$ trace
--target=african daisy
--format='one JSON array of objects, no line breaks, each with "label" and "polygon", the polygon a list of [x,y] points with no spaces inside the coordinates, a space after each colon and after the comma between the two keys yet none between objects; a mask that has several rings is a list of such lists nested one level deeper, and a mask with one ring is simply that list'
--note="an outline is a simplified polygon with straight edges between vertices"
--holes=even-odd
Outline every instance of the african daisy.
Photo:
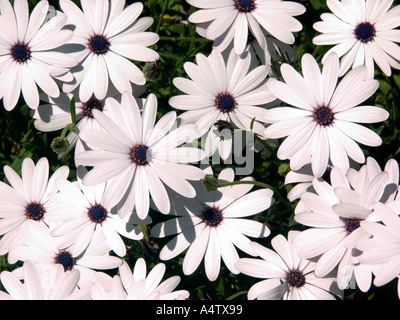
[{"label": "african daisy", "polygon": [[[220,272],[221,264],[221,258],[232,273],[238,273],[235,264],[239,258],[236,247],[251,255],[256,255],[247,236],[259,238],[266,237],[270,234],[269,228],[261,222],[244,218],[260,213],[269,208],[273,200],[273,192],[268,189],[261,189],[248,193],[253,187],[249,184],[242,184],[223,187],[211,192],[207,192],[200,182],[194,183],[197,193],[195,199],[186,199],[182,197],[174,197],[171,214],[177,217],[157,224],[151,230],[152,235],[159,238],[177,234],[177,236],[168,242],[162,249],[159,256],[163,260],[172,259],[187,249],[183,263],[183,271],[185,275],[190,275],[197,269],[203,259],[207,277],[211,281],[216,280]],[[234,181],[234,171],[230,167],[222,170],[218,177],[218,183]],[[251,180],[251,177],[247,177],[243,180]]]},{"label": "african daisy", "polygon": [[382,142],[380,136],[372,130],[357,123],[369,124],[383,121],[387,119],[389,114],[384,108],[373,106],[357,106],[368,98],[379,88],[378,80],[368,79],[366,67],[360,66],[350,72],[337,84],[339,71],[339,59],[336,53],[331,53],[325,63],[321,71],[315,59],[309,54],[303,55],[302,62],[303,77],[289,64],[282,64],[281,71],[284,82],[271,78],[267,83],[269,90],[288,106],[272,108],[265,113],[265,121],[272,124],[265,130],[265,137],[269,139],[287,137],[280,146],[277,153],[278,158],[283,160],[290,159],[290,166],[292,170],[298,170],[311,160],[313,175],[319,178],[324,173],[330,160],[332,165],[347,170],[349,166],[349,157],[358,163],[364,163],[365,159],[364,153],[357,142],[368,146],[379,146]]},{"label": "african daisy", "polygon": [[260,244],[253,242],[252,246],[260,258],[241,258],[235,265],[240,272],[253,277],[266,279],[257,283],[250,288],[248,292],[248,299],[269,300],[334,300],[336,296],[343,297],[343,291],[338,288],[336,282],[336,274],[334,272],[324,277],[316,277],[315,272],[316,262],[302,258],[298,254],[298,248],[293,244],[293,240],[300,231],[289,231],[287,240],[283,235],[278,235],[271,240],[272,250],[265,247]]},{"label": "african daisy", "polygon": [[233,41],[236,54],[242,54],[247,44],[249,30],[257,40],[261,47],[266,49],[267,44],[263,30],[267,31],[271,35],[281,41],[288,44],[293,44],[295,40],[293,33],[302,30],[302,24],[292,16],[302,15],[305,11],[305,7],[299,3],[290,1],[248,0],[220,0],[215,2],[206,0],[185,0],[190,4],[200,9],[189,16],[189,22],[197,24],[206,29],[205,36],[208,39],[214,40],[214,48],[221,46],[226,47],[228,43]]},{"label": "african daisy", "polygon": [[83,185],[92,186],[108,181],[111,198],[109,204],[111,208],[118,204],[119,215],[124,218],[135,208],[139,218],[143,219],[147,217],[150,205],[150,195],[159,211],[167,214],[171,210],[165,185],[187,197],[195,197],[195,190],[187,180],[198,180],[204,177],[204,173],[201,169],[190,163],[202,160],[205,156],[202,150],[192,147],[180,147],[183,143],[190,142],[199,137],[197,127],[193,125],[178,125],[175,111],[167,112],[156,124],[157,100],[154,94],[150,94],[145,101],[142,114],[136,99],[126,91],[122,96],[121,105],[115,99],[110,99],[109,108],[110,117],[97,110],[91,111],[102,130],[85,130],[80,133],[80,137],[92,150],[85,151],[78,154],[75,159],[77,164],[94,167],[82,178]]},{"label": "african daisy", "polygon": [[[4,173],[10,185],[0,181],[0,233],[2,237],[0,241],[0,254],[3,255],[7,253],[13,245],[19,243],[18,230],[25,227],[28,221],[33,221],[42,224],[48,224],[52,219],[54,212],[54,208],[48,198],[49,194],[58,191],[56,181],[68,179],[69,169],[67,166],[63,166],[58,169],[49,177],[49,163],[47,158],[42,158],[35,164],[31,158],[24,158],[21,169],[21,177],[9,166],[4,166]],[[9,260],[14,258],[9,254]]]},{"label": "african daisy", "polygon": [[158,41],[159,36],[151,32],[145,32],[154,20],[149,17],[138,18],[143,10],[143,4],[139,2],[133,3],[124,9],[125,1],[93,0],[87,0],[81,1],[82,11],[72,0],[60,0],[60,7],[68,17],[68,23],[75,26],[74,31],[74,38],[69,42],[81,45],[83,49],[73,55],[80,61],[78,65],[71,70],[75,78],[72,82],[64,84],[63,91],[70,92],[79,85],[79,97],[81,101],[88,101],[94,93],[96,99],[101,100],[105,98],[110,81],[121,94],[125,91],[132,93],[132,84],[143,85],[146,81],[142,72],[136,64],[131,61],[147,62],[157,60],[159,56],[156,52],[148,47]]},{"label": "african daisy", "polygon": [[323,58],[323,64],[331,52],[336,52],[341,59],[340,64],[339,75],[341,76],[345,74],[349,68],[364,65],[367,67],[367,75],[370,79],[374,77],[375,63],[387,76],[391,76],[391,68],[400,69],[400,46],[395,43],[400,41],[399,32],[396,28],[400,26],[400,6],[391,7],[394,0],[328,0],[327,4],[332,13],[323,13],[321,16],[322,21],[315,23],[314,28],[323,34],[318,35],[313,39],[313,43],[317,45],[335,45],[326,54]]},{"label": "african daisy", "polygon": [[100,128],[93,116],[92,111],[94,109],[99,110],[107,114],[107,98],[113,98],[121,102],[121,94],[115,90],[109,90],[105,99],[100,100],[93,96],[88,101],[80,101],[76,89],[71,93],[60,93],[60,97],[53,98],[41,92],[40,97],[45,103],[39,105],[37,109],[31,111],[31,115],[35,120],[34,125],[37,130],[44,132],[52,132],[61,130],[72,124],[72,120],[70,106],[72,97],[75,97],[75,108],[76,122],[74,127],[77,132],[69,131],[65,138],[68,140],[68,147],[58,155],[59,159],[63,158],[73,149],[75,155],[83,151],[87,148],[79,137],[79,132],[86,129],[100,129]]},{"label": "african daisy", "polygon": [[1,272],[0,277],[3,286],[4,286],[8,293],[0,291],[0,300],[90,300],[91,296],[90,287],[78,288],[78,283],[80,275],[78,270],[74,270],[69,273],[65,273],[61,265],[55,268],[51,274],[42,273],[38,272],[35,265],[29,261],[25,261],[22,268],[23,282],[19,278],[14,272],[5,271]]},{"label": "african daisy", "polygon": [[51,235],[51,229],[43,224],[35,224],[29,220],[29,230],[19,231],[19,235],[22,244],[14,245],[9,252],[19,260],[24,262],[28,260],[35,265],[40,273],[51,273],[61,265],[65,273],[75,270],[80,271],[80,276],[78,285],[81,287],[93,284],[96,280],[95,275],[98,270],[108,270],[118,268],[122,262],[120,258],[109,254],[110,247],[105,239],[104,235],[100,230],[96,230],[91,242],[84,252],[80,252],[80,247],[75,251],[74,244],[66,246],[58,242],[57,238]]},{"label": "african daisy", "polygon": [[370,238],[371,234],[359,226],[364,221],[378,221],[377,215],[373,210],[375,202],[387,200],[387,192],[392,186],[394,175],[388,171],[375,170],[374,162],[369,159],[368,163],[356,171],[349,169],[347,174],[338,168],[332,167],[331,177],[335,177],[335,183],[330,184],[314,177],[312,184],[315,192],[305,192],[300,196],[304,211],[296,213],[294,219],[308,228],[297,236],[294,240],[294,244],[299,247],[299,256],[306,258],[314,258],[318,260],[315,270],[316,276],[324,276],[338,265],[337,279],[339,288],[345,289],[353,274],[359,289],[365,292],[369,290],[372,279],[373,266],[360,262],[360,252],[357,248],[357,242]]},{"label": "african daisy", "polygon": [[128,264],[124,261],[119,268],[119,274],[111,278],[102,274],[97,274],[98,282],[92,286],[92,294],[93,300],[183,300],[189,298],[189,292],[186,290],[181,290],[173,291],[178,285],[180,281],[180,276],[173,276],[161,282],[166,270],[165,264],[159,263],[153,267],[147,275],[147,269],[146,262],[143,258],[139,258],[135,263],[134,268],[131,270]]},{"label": "african daisy", "polygon": [[106,240],[114,252],[121,257],[125,256],[126,252],[126,247],[122,237],[134,240],[139,240],[143,238],[143,234],[133,223],[127,219],[121,219],[118,214],[112,211],[113,208],[109,205],[109,199],[114,195],[109,195],[109,191],[106,182],[95,186],[86,186],[82,184],[82,177],[86,174],[87,170],[80,165],[77,169],[77,182],[73,183],[67,180],[59,181],[59,192],[53,194],[49,196],[56,209],[56,213],[59,217],[58,222],[62,222],[54,227],[51,232],[52,236],[59,237],[63,237],[63,241],[70,244],[74,243],[74,250],[75,254],[79,254],[86,249],[92,240],[93,235],[96,229],[100,229],[104,234]]},{"label": "african daisy", "polygon": [[39,92],[38,87],[52,97],[59,97],[60,91],[55,79],[60,78],[69,81],[73,79],[69,71],[71,67],[75,66],[78,62],[75,58],[58,49],[69,41],[73,35],[72,30],[63,29],[66,23],[66,16],[60,12],[53,18],[45,23],[45,19],[50,5],[47,0],[39,1],[29,17],[29,9],[27,0],[16,0],[13,8],[8,0],[0,0],[0,31],[0,79],[0,95],[3,99],[3,103],[6,110],[12,110],[17,104],[21,91],[25,101],[32,110],[39,106]]},{"label": "african daisy", "polygon": [[[360,258],[361,262],[379,266],[375,272],[374,285],[379,287],[388,283],[394,279],[399,278],[400,270],[400,243],[399,239],[400,219],[398,214],[399,210],[399,202],[395,201],[388,204],[376,203],[374,209],[381,221],[375,222],[365,221],[361,222],[361,227],[371,234],[371,238],[358,243],[357,248],[362,251]],[[400,284],[398,281],[398,295],[400,299]]]},{"label": "african daisy", "polygon": [[252,56],[248,51],[240,57],[232,50],[226,60],[219,51],[214,50],[208,57],[197,53],[196,58],[197,64],[190,62],[184,63],[184,68],[190,79],[180,77],[174,78],[173,82],[176,87],[184,93],[170,98],[169,103],[174,108],[186,111],[179,116],[187,123],[195,123],[203,135],[207,133],[205,144],[205,151],[209,157],[217,150],[222,159],[226,159],[231,152],[232,139],[225,139],[215,124],[219,120],[231,122],[239,129],[250,130],[252,122],[254,133],[262,135],[265,128],[262,123],[266,105],[276,99],[266,87],[266,79],[269,69],[264,65],[252,68]]}]

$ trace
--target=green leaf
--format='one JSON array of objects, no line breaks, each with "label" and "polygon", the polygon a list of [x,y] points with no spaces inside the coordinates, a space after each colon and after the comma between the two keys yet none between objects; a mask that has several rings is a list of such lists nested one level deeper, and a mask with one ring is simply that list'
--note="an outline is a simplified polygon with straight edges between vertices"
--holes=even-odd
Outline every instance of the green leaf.
[{"label": "green leaf", "polygon": [[320,0],[310,0],[311,4],[312,5],[314,9],[318,10],[322,7],[321,6]]}]

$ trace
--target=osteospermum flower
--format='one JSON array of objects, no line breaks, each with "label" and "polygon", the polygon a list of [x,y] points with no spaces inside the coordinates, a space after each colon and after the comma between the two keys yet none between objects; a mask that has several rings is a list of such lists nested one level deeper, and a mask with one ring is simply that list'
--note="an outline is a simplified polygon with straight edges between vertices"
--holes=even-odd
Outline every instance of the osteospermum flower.
[{"label": "osteospermum flower", "polygon": [[151,17],[138,18],[143,9],[143,4],[139,2],[133,3],[124,9],[125,1],[93,0],[81,1],[83,13],[78,6],[69,0],[60,0],[60,7],[68,17],[68,22],[75,26],[73,42],[81,45],[85,48],[78,53],[77,57],[80,63],[71,70],[75,77],[74,81],[63,86],[63,91],[70,92],[79,85],[79,97],[81,101],[88,101],[93,94],[97,99],[101,100],[105,98],[110,81],[120,93],[127,91],[132,93],[132,84],[143,85],[146,81],[142,71],[130,60],[144,62],[157,60],[159,56],[155,51],[147,47],[157,42],[159,38],[157,34],[144,31],[154,22]]},{"label": "osteospermum flower", "polygon": [[313,39],[313,43],[317,45],[335,45],[326,54],[323,58],[323,63],[331,52],[336,52],[341,58],[339,73],[340,76],[346,73],[349,68],[361,65],[366,65],[368,72],[368,77],[374,78],[375,62],[386,75],[391,76],[391,68],[400,69],[400,46],[395,43],[400,41],[397,28],[400,26],[400,6],[392,7],[393,0],[360,0],[348,1],[328,0],[327,4],[332,13],[325,13],[321,15],[321,21],[314,24],[314,28],[323,34],[318,35]]},{"label": "osteospermum flower", "polygon": [[94,167],[83,178],[83,184],[94,186],[105,181],[109,184],[111,199],[109,203],[110,207],[117,205],[121,217],[126,217],[134,207],[140,219],[146,218],[149,210],[150,202],[150,195],[159,211],[165,213],[169,213],[170,205],[167,192],[164,184],[186,197],[195,197],[195,190],[187,180],[198,180],[204,177],[204,172],[197,167],[188,163],[199,161],[204,158],[204,152],[198,148],[190,147],[178,147],[182,144],[198,138],[197,126],[191,125],[181,125],[177,127],[176,113],[172,111],[166,114],[156,124],[157,102],[155,95],[151,94],[147,97],[141,114],[136,100],[128,93],[123,93],[121,104],[114,100],[110,100],[109,111],[111,118],[97,110],[92,110],[93,114],[103,131],[95,130],[85,130],[79,135],[93,150],[85,151],[77,155],[75,159],[78,164]]},{"label": "osteospermum flower", "polygon": [[80,275],[78,270],[74,270],[69,273],[65,273],[62,266],[60,265],[50,274],[41,273],[37,271],[35,265],[29,261],[25,261],[23,265],[23,275],[22,282],[16,274],[12,272],[6,271],[1,272],[0,277],[2,284],[8,293],[0,291],[0,300],[90,300],[91,296],[90,287],[78,288],[78,283]]},{"label": "osteospermum flower", "polygon": [[[19,242],[18,230],[25,227],[28,221],[33,221],[42,224],[47,223],[51,220],[54,212],[51,203],[48,198],[49,194],[57,191],[56,181],[68,178],[69,170],[67,166],[63,166],[58,169],[49,177],[49,164],[47,158],[41,158],[35,165],[31,158],[25,158],[22,164],[21,173],[21,177],[9,166],[4,166],[4,173],[10,185],[0,181],[0,233],[2,237],[0,241],[0,254],[3,255],[7,253],[12,246]],[[9,259],[13,258],[9,255]]]},{"label": "osteospermum flower", "polygon": [[109,245],[116,254],[121,257],[125,256],[126,252],[126,246],[121,236],[134,240],[139,240],[143,238],[142,232],[134,225],[132,221],[121,219],[112,209],[109,204],[109,199],[114,195],[109,195],[109,190],[105,182],[95,186],[84,186],[81,179],[87,171],[84,167],[80,166],[77,170],[77,175],[78,181],[74,183],[64,180],[59,182],[59,192],[50,195],[51,202],[57,207],[57,214],[61,223],[52,229],[51,234],[56,237],[63,237],[66,242],[74,245],[74,251],[76,255],[85,250],[90,243],[96,229],[101,229]]},{"label": "osteospermum flower", "polygon": [[[270,234],[269,228],[260,222],[243,218],[260,213],[269,208],[272,203],[272,191],[268,189],[261,189],[248,193],[253,185],[245,184],[228,186],[212,192],[206,192],[201,183],[195,184],[197,193],[196,198],[188,200],[181,197],[175,199],[172,214],[178,217],[159,223],[152,228],[151,234],[156,237],[166,237],[177,233],[177,236],[166,244],[160,252],[160,259],[165,260],[172,259],[188,248],[183,263],[183,271],[185,275],[190,275],[196,270],[204,257],[205,272],[210,281],[216,280],[220,272],[221,258],[231,272],[238,273],[235,264],[239,258],[236,247],[251,255],[256,255],[247,236],[259,238],[266,237]],[[234,178],[234,171],[228,168],[221,171],[218,177],[219,183],[226,182],[232,182]],[[251,180],[250,176],[243,180]]]},{"label": "osteospermum flower", "polygon": [[226,62],[220,52],[214,50],[207,58],[202,54],[197,54],[196,59],[197,64],[190,62],[184,63],[184,68],[191,80],[180,77],[174,78],[173,84],[185,94],[172,97],[169,101],[170,105],[177,109],[187,111],[179,116],[187,123],[195,123],[203,133],[209,132],[205,143],[205,149],[208,156],[212,155],[217,148],[221,157],[226,160],[231,151],[232,140],[219,137],[219,129],[214,124],[219,120],[231,122],[238,128],[250,130],[252,122],[254,132],[262,135],[265,128],[259,121],[263,121],[263,116],[266,110],[264,106],[276,99],[267,89],[265,80],[269,69],[264,65],[251,69],[251,55],[247,52],[241,57],[237,56],[232,50]]},{"label": "osteospermum flower", "polygon": [[142,258],[138,258],[132,271],[129,266],[125,261],[119,268],[119,275],[112,277],[106,276],[98,274],[98,282],[92,286],[92,294],[93,300],[183,300],[189,298],[189,292],[185,290],[172,291],[177,287],[180,282],[180,276],[174,276],[162,281],[166,270],[165,264],[161,263],[154,266],[148,274],[145,260]]},{"label": "osteospermum flower", "polygon": [[271,79],[267,82],[269,90],[273,93],[288,106],[273,108],[266,111],[265,118],[267,122],[272,123],[265,131],[265,138],[278,138],[287,137],[280,146],[277,153],[279,159],[290,159],[291,170],[298,170],[311,160],[313,174],[319,177],[324,173],[330,160],[332,165],[347,170],[349,166],[349,157],[358,163],[364,163],[365,159],[364,153],[357,142],[368,146],[378,146],[383,142],[378,134],[372,130],[357,123],[369,124],[386,120],[390,114],[384,109],[374,106],[357,106],[368,98],[380,87],[378,81],[367,78],[367,67],[361,66],[349,72],[337,85],[339,69],[339,59],[336,53],[331,53],[325,63],[321,72],[315,59],[309,54],[303,55],[302,60],[303,77],[292,67],[286,63],[281,66],[281,73],[285,82],[281,82],[275,79]]},{"label": "osteospermum flower", "polygon": [[54,268],[58,268],[61,264],[65,273],[75,270],[78,270],[80,274],[78,285],[82,287],[93,284],[96,280],[95,275],[97,270],[108,270],[118,268],[122,262],[120,258],[109,255],[110,247],[105,239],[104,234],[98,230],[92,238],[92,241],[83,253],[78,247],[76,252],[73,244],[67,247],[59,243],[55,237],[51,236],[51,229],[42,224],[34,224],[30,222],[29,230],[18,233],[23,243],[13,246],[10,250],[10,254],[12,254],[19,260],[24,262],[28,260],[36,266],[37,270],[41,273],[49,273],[54,272]]},{"label": "osteospermum flower", "polygon": [[34,125],[36,129],[45,132],[52,132],[61,130],[72,124],[72,120],[70,106],[72,97],[75,97],[75,107],[76,123],[74,127],[76,132],[70,130],[66,136],[69,145],[57,155],[59,159],[65,157],[70,151],[74,149],[75,155],[87,149],[79,138],[79,132],[86,129],[100,129],[92,113],[93,109],[99,110],[107,114],[107,98],[113,98],[120,102],[121,100],[121,95],[118,91],[110,89],[105,99],[100,100],[93,96],[88,101],[80,101],[76,90],[71,93],[61,93],[57,99],[44,94],[40,95],[41,100],[47,103],[39,105],[39,107],[30,113],[35,120]]},{"label": "osteospermum flower", "polygon": [[[371,238],[358,243],[357,246],[362,252],[360,259],[361,263],[366,263],[379,266],[375,272],[374,285],[379,287],[388,283],[394,279],[399,278],[400,270],[400,241],[399,237],[400,219],[398,214],[399,210],[399,202],[395,201],[388,204],[376,203],[374,209],[381,221],[375,222],[365,221],[361,222],[361,227],[370,233],[372,236]],[[400,281],[398,281],[398,295],[400,299]]]},{"label": "osteospermum flower", "polygon": [[214,41],[214,47],[218,48],[220,45],[226,47],[228,43],[233,41],[236,53],[239,54],[243,53],[247,44],[249,29],[263,49],[267,46],[263,29],[271,35],[281,41],[288,44],[293,44],[295,40],[293,33],[302,30],[302,24],[292,16],[302,15],[305,11],[305,7],[298,3],[290,1],[248,0],[220,0],[215,2],[211,2],[206,0],[185,0],[191,5],[201,9],[193,13],[189,18],[189,22],[200,24],[207,24],[205,33],[205,37]]},{"label": "osteospermum flower", "polygon": [[335,184],[331,185],[324,181],[314,178],[313,183],[314,192],[306,192],[301,195],[301,200],[305,211],[296,213],[294,219],[308,228],[294,238],[294,244],[299,247],[299,256],[309,259],[314,258],[318,259],[315,271],[316,276],[325,276],[338,265],[337,280],[339,288],[345,289],[353,274],[359,289],[365,292],[369,290],[372,280],[373,266],[360,262],[360,252],[357,248],[357,242],[370,238],[370,234],[360,226],[363,221],[377,221],[378,219],[373,209],[375,203],[386,198],[385,193],[392,183],[391,174],[387,171],[378,172],[370,168],[375,164],[369,160],[370,165],[363,165],[355,176],[354,171],[349,175],[334,167],[330,176],[336,176]]},{"label": "osteospermum flower", "polygon": [[274,250],[269,249],[257,243],[251,243],[254,249],[261,258],[241,258],[235,265],[240,272],[253,277],[266,279],[257,283],[250,288],[248,292],[248,299],[269,300],[335,300],[335,295],[342,298],[343,292],[337,288],[336,279],[336,274],[332,273],[324,277],[316,277],[315,272],[316,262],[302,258],[298,254],[298,248],[292,244],[295,236],[299,234],[299,231],[289,231],[287,240],[283,235],[278,235],[271,240],[271,244]]},{"label": "osteospermum flower", "polygon": [[42,0],[34,8],[30,16],[27,0],[15,0],[13,9],[8,0],[1,0],[0,5],[0,30],[3,30],[0,34],[0,95],[3,99],[3,103],[6,110],[12,110],[17,104],[21,91],[25,101],[30,108],[35,109],[39,104],[39,96],[38,87],[52,97],[57,97],[60,91],[55,79],[60,78],[68,81],[72,81],[72,76],[69,72],[70,68],[76,65],[78,61],[70,55],[56,50],[72,38],[73,32],[63,28],[66,22],[66,16],[60,13],[45,23],[45,19],[49,8],[48,1]]}]

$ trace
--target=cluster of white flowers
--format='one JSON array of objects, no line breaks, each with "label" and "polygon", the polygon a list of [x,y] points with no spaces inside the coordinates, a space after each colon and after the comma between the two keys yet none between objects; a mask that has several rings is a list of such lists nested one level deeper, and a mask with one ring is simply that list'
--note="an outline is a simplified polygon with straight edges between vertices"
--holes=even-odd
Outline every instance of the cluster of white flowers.
[{"label": "cluster of white flowers", "polygon": [[[281,63],[278,75],[273,72],[273,60],[283,54],[297,58],[294,48],[295,34],[304,27],[295,17],[305,13],[305,7],[294,1],[274,0],[185,0],[196,9],[188,18],[200,36],[212,41],[212,51],[208,56],[198,52],[195,62],[185,62],[184,69],[189,78],[175,77],[173,83],[183,94],[169,97],[170,112],[158,116],[158,100],[153,92],[144,97],[146,79],[138,64],[158,60],[159,54],[151,48],[160,39],[156,33],[146,31],[153,23],[152,17],[140,17],[144,7],[140,1],[126,6],[124,0],[80,0],[81,8],[70,0],[59,0],[60,9],[48,20],[49,2],[40,0],[30,14],[27,0],[0,0],[0,95],[6,111],[14,109],[21,96],[30,108],[36,129],[45,132],[58,131],[72,125],[59,158],[74,150],[76,177],[69,180],[70,168],[61,165],[51,176],[48,158],[23,160],[20,175],[9,166],[3,167],[7,182],[0,182],[0,255],[6,255],[10,265],[21,261],[22,267],[0,273],[1,283],[8,292],[0,292],[0,299],[185,299],[191,295],[187,290],[175,290],[182,279],[177,275],[161,282],[167,268],[161,261],[147,274],[144,257],[138,257],[132,272],[124,258],[129,250],[124,239],[141,240],[144,236],[142,226],[150,226],[153,239],[173,236],[159,252],[160,260],[167,261],[185,253],[182,265],[184,275],[192,275],[203,262],[208,281],[215,281],[220,275],[221,259],[230,272],[263,279],[248,289],[248,299],[338,299],[353,280],[361,291],[367,292],[372,285],[381,286],[400,276],[400,233],[399,166],[395,160],[388,161],[383,172],[373,158],[366,158],[359,144],[375,148],[382,144],[382,139],[369,125],[387,120],[390,113],[381,107],[364,104],[378,89],[379,83],[374,77],[374,62],[388,78],[392,68],[400,69],[400,9],[390,0],[326,0],[331,13],[324,13],[314,27],[320,34],[313,39],[314,45],[334,45],[322,59],[322,68],[311,54],[306,53],[300,58],[302,75],[290,63]],[[264,246],[254,239],[267,238],[272,233],[268,226],[252,218],[273,206],[275,189],[266,187],[251,191],[258,182],[249,175],[240,179],[232,168],[225,168],[214,178],[212,155],[227,161],[235,150],[234,130],[254,134],[259,141],[281,141],[277,153],[278,160],[289,160],[291,170],[284,183],[298,183],[288,195],[289,202],[299,200],[293,218],[305,231],[291,230],[287,235],[277,234]],[[151,211],[161,212],[166,220],[152,225]],[[220,126],[232,128],[223,134]],[[106,273],[110,270],[116,274],[113,278]],[[253,144],[253,153],[260,150]]]}]

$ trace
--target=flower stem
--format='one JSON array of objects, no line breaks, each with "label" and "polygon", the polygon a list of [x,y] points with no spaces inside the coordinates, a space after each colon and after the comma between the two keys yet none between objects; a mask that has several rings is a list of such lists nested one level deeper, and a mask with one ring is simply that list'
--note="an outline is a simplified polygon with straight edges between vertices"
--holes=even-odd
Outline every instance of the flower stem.
[{"label": "flower stem", "polygon": [[168,3],[168,0],[165,0],[163,5],[161,13],[158,20],[157,26],[155,32],[156,33],[158,34],[161,24],[164,14],[165,11]]}]

